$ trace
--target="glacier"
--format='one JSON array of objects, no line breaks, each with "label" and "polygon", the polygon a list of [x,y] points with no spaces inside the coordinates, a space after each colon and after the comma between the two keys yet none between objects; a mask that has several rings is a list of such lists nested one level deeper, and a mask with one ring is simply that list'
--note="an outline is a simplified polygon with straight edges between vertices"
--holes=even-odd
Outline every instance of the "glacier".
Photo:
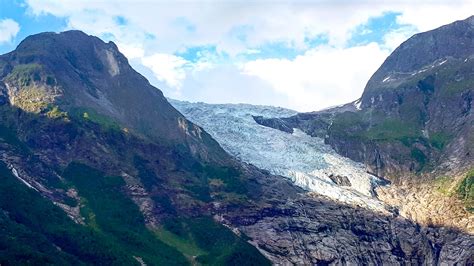
[{"label": "glacier", "polygon": [[[288,117],[298,113],[295,111],[279,107],[250,105],[251,104],[209,104],[200,102],[196,103],[168,99],[170,103],[188,119],[203,128],[230,154],[242,161],[266,170],[273,174],[289,178],[296,185],[312,193],[327,197],[344,203],[379,211],[386,212],[386,205],[377,198],[373,189],[382,183],[378,178],[367,173],[363,165],[339,155],[320,138],[312,137],[297,129],[292,134],[260,125],[254,121],[253,116],[262,116],[271,118],[280,117]],[[350,182],[341,185],[334,181],[335,177],[340,177]]]}]

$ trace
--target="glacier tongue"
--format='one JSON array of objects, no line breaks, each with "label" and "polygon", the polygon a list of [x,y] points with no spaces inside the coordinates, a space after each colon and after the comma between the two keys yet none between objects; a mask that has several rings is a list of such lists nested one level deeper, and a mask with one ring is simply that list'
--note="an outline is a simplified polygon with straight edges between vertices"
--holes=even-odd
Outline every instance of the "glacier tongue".
[{"label": "glacier tongue", "polygon": [[295,129],[293,134],[260,125],[255,122],[252,116],[277,117],[287,117],[297,113],[294,111],[278,107],[247,105],[249,104],[213,104],[184,102],[169,99],[170,103],[191,121],[201,126],[218,141],[223,148],[232,155],[245,162],[269,171],[273,174],[279,175],[289,178],[297,185],[309,191],[343,202],[371,209],[383,211],[386,206],[373,195],[373,189],[380,180],[374,176],[367,173],[362,165],[339,155],[320,138],[312,137],[299,130]]}]

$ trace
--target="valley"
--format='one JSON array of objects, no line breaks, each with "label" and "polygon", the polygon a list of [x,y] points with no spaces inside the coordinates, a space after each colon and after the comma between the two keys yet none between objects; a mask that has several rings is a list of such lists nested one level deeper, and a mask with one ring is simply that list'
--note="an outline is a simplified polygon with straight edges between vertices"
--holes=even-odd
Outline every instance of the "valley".
[{"label": "valley", "polygon": [[[353,102],[316,112],[300,113],[284,108],[243,104],[217,104],[193,103],[169,99],[131,66],[114,41],[107,42],[78,30],[35,34],[24,39],[13,52],[0,55],[0,264],[171,265],[445,265],[471,265],[474,261],[473,208],[473,135],[474,16],[409,38],[391,54],[369,81],[361,98]],[[451,44],[452,39],[461,40],[459,47]]]}]

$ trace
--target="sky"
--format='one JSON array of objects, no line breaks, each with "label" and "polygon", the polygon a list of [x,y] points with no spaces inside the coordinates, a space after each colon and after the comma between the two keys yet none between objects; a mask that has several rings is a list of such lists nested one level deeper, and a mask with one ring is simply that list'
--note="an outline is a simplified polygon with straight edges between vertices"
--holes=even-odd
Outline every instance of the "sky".
[{"label": "sky", "polygon": [[46,31],[58,32],[73,29],[78,29],[107,41],[114,41],[135,69],[142,74],[168,97],[183,100],[213,103],[246,103],[287,107],[299,111],[313,111],[353,101],[359,98],[368,79],[398,45],[414,34],[432,29],[474,15],[474,0],[429,1],[425,0],[412,1],[302,0],[298,1],[266,0],[245,1],[241,0],[180,0],[172,1],[130,0],[120,1],[102,0],[98,1],[78,0],[0,0],[0,55],[13,50],[28,35]]}]

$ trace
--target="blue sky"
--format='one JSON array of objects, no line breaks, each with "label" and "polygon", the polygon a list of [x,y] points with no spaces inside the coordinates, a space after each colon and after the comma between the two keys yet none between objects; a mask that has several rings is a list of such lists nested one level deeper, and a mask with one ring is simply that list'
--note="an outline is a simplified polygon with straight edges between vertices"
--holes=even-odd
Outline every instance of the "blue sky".
[{"label": "blue sky", "polygon": [[216,103],[237,102],[283,106],[301,111],[316,110],[358,99],[368,79],[390,52],[408,37],[418,32],[428,30],[469,16],[469,10],[474,10],[474,4],[470,1],[402,1],[328,1],[256,1],[251,4],[245,1],[215,1],[211,0],[193,1],[108,1],[0,0],[0,54],[11,51],[28,35],[46,31],[58,32],[70,29],[79,29],[108,41],[116,42],[120,50],[128,57],[131,64],[169,97],[186,100]]}]

